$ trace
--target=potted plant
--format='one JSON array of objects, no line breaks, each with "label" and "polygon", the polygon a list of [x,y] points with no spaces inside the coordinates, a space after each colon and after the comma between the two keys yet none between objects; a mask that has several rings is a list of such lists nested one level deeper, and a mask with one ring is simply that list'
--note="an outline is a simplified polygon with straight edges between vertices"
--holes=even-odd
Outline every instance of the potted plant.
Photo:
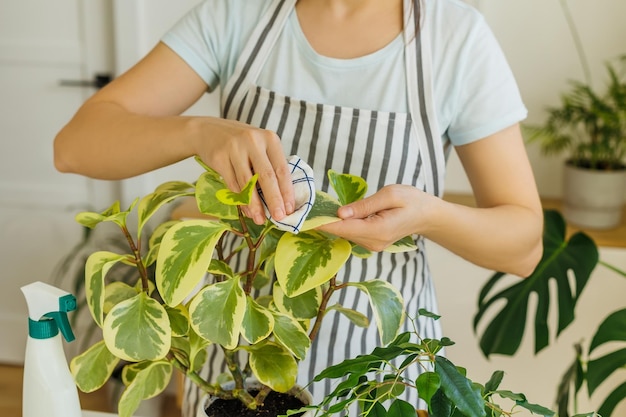
[{"label": "potted plant", "polygon": [[[538,353],[550,345],[549,317],[550,313],[550,281],[554,281],[558,295],[554,309],[558,310],[557,336],[574,322],[577,303],[595,268],[600,265],[617,274],[626,278],[626,272],[599,259],[598,249],[594,241],[584,232],[577,232],[567,239],[565,220],[559,212],[554,210],[545,210],[543,245],[544,249],[543,257],[533,273],[529,277],[510,286],[500,287],[507,275],[499,272],[494,274],[481,290],[478,302],[479,308],[474,319],[475,331],[481,324],[480,347],[486,357],[493,354],[514,355],[518,351],[525,332],[527,320],[534,322],[535,353]],[[626,363],[624,356],[626,345],[626,306],[608,315],[595,331],[590,330],[589,335],[595,333],[586,349],[581,343],[575,346],[576,357],[568,367],[557,390],[556,402],[559,417],[568,417],[581,388],[585,385],[590,396],[601,384],[612,391],[601,402],[597,412],[604,417],[610,417],[618,403],[626,399],[626,375],[622,369]],[[534,321],[528,316],[528,307],[534,294],[537,299]],[[617,382],[605,382],[613,373]],[[592,416],[596,413],[586,413],[579,416]],[[611,347],[620,347],[608,352]]]},{"label": "potted plant", "polygon": [[[195,184],[184,182],[167,182],[148,195],[136,200],[124,211],[118,201],[102,213],[86,212],[77,215],[77,222],[92,229],[103,222],[117,224],[128,243],[128,251],[119,253],[99,249],[88,257],[85,268],[85,291],[87,303],[94,321],[102,330],[102,339],[72,360],[71,369],[79,388],[86,392],[95,391],[107,381],[118,364],[125,363],[122,375],[126,388],[120,399],[118,409],[120,416],[131,416],[141,401],[159,394],[168,384],[175,367],[211,396],[239,401],[247,409],[259,408],[273,392],[284,393],[295,387],[298,360],[304,358],[321,325],[323,317],[333,309],[367,326],[365,315],[339,306],[328,306],[329,296],[345,287],[354,286],[369,297],[382,343],[387,344],[395,338],[405,316],[403,301],[398,291],[385,281],[337,282],[335,277],[352,253],[367,257],[368,251],[340,238],[313,230],[317,226],[335,220],[338,206],[364,197],[368,185],[360,178],[331,171],[327,174],[339,200],[319,191],[315,191],[315,202],[299,234],[278,230],[271,221],[259,227],[243,216],[240,207],[248,203],[256,183],[255,175],[240,194],[231,192],[216,172],[203,165],[205,169]],[[150,236],[145,236],[145,224],[160,208],[184,197],[195,198],[200,211],[206,218],[167,221],[160,224]],[[223,349],[233,388],[201,379],[198,371],[207,358],[205,347],[212,342]],[[136,284],[105,279],[116,264],[127,264],[135,269]],[[416,250],[412,238],[408,237],[386,249],[392,251]],[[246,384],[249,376],[261,383],[256,393],[249,393]],[[228,262],[234,256],[241,256],[243,266],[240,271],[232,269]],[[224,243],[227,235],[237,236],[241,244],[227,247]],[[271,285],[271,291],[257,297],[254,290]],[[131,211],[137,215],[136,230],[129,228]],[[155,281],[151,281],[148,270],[155,268]],[[247,358],[240,362],[239,350],[247,353]],[[212,277],[205,283],[207,271]],[[276,283],[269,278],[276,273]]]},{"label": "potted plant", "polygon": [[620,223],[626,192],[626,84],[625,72],[626,56],[620,58],[620,67],[607,62],[608,83],[602,91],[596,93],[589,83],[571,82],[571,89],[561,96],[560,106],[548,108],[548,117],[542,125],[524,127],[530,142],[539,142],[541,150],[544,154],[566,154],[563,194],[564,198],[563,213],[567,220],[580,226],[601,229],[611,228]]},{"label": "potted plant", "polygon": [[[440,339],[424,339],[415,331],[401,333],[388,345],[376,348],[370,352],[329,367],[316,376],[313,382],[331,379],[339,380],[333,391],[327,395],[321,403],[289,412],[288,416],[304,410],[314,411],[316,417],[327,417],[340,413],[352,403],[359,403],[361,416],[377,416],[402,417],[415,416],[415,405],[397,398],[407,390],[416,390],[419,397],[427,404],[428,412],[420,410],[416,414],[421,417],[430,415],[434,417],[489,417],[512,416],[522,408],[536,415],[549,416],[556,415],[553,411],[543,406],[530,403],[524,394],[498,388],[504,377],[504,371],[496,371],[484,385],[474,382],[466,376],[466,369],[456,365],[441,355],[442,349],[455,344],[447,336]],[[415,381],[406,378],[405,370],[417,366],[425,370]],[[418,315],[437,321],[439,316],[420,308]],[[496,397],[513,404],[509,407],[504,406],[495,401]]]}]

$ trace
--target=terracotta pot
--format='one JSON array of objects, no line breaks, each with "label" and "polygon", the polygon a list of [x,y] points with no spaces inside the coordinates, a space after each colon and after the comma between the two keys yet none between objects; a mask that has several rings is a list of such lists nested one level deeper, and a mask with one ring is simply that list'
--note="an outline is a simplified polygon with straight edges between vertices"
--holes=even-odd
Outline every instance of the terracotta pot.
[{"label": "terracotta pot", "polygon": [[587,169],[565,165],[563,213],[567,221],[577,226],[598,229],[609,229],[617,226],[621,220],[626,192],[626,170],[608,171],[603,171]]}]

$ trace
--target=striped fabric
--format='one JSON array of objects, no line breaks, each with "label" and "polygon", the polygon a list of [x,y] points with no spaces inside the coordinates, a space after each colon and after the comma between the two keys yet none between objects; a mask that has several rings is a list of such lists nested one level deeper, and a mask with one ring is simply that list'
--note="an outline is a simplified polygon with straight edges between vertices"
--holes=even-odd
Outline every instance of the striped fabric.
[{"label": "striped fabric", "polygon": [[[388,184],[408,184],[436,195],[442,195],[445,157],[433,103],[428,29],[418,30],[419,0],[405,0],[405,16],[416,16],[405,29],[405,59],[410,113],[383,112],[313,103],[282,95],[255,85],[258,75],[296,0],[275,0],[267,15],[262,18],[245,48],[232,76],[222,94],[222,116],[276,131],[283,143],[283,149],[287,155],[298,155],[312,167],[318,188],[330,193],[327,173],[329,169],[361,176],[368,182],[370,194]],[[406,302],[408,315],[414,317],[419,307],[437,312],[435,294],[428,267],[423,239],[415,238],[419,251],[398,254],[380,253],[366,259],[352,258],[337,277],[338,281],[363,281],[377,278],[387,280],[400,290]],[[300,365],[299,384],[306,385],[327,366],[368,351],[380,343],[375,324],[365,329],[357,327],[341,314],[328,314],[308,356]],[[373,316],[367,297],[351,287],[338,293],[329,305],[336,303],[365,313],[372,322]],[[213,379],[225,370],[220,349],[210,349],[208,366],[202,371],[202,376]],[[184,415],[190,417],[195,415],[201,394],[187,381]],[[417,322],[419,335],[430,338],[440,337],[440,329],[431,319]],[[332,389],[330,383],[309,385],[316,402]],[[403,398],[417,406],[420,402],[413,391]],[[408,377],[414,380],[421,370],[416,368]],[[413,330],[413,324],[407,321],[404,331]],[[356,417],[357,411],[351,409],[348,414]],[[233,240],[231,248],[239,244]]]}]

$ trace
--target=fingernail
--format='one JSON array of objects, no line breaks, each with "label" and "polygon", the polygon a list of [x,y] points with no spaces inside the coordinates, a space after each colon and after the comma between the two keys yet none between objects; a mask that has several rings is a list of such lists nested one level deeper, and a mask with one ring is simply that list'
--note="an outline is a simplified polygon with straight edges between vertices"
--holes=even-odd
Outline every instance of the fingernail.
[{"label": "fingernail", "polygon": [[261,225],[264,224],[266,219],[265,218],[263,215],[256,215],[255,214],[254,221],[257,225]]},{"label": "fingernail", "polygon": [[339,214],[340,217],[345,219],[346,218],[351,218],[354,214],[354,212],[352,208],[348,206],[345,206],[340,209]]},{"label": "fingernail", "polygon": [[294,209],[293,204],[290,202],[286,202],[285,205],[286,214],[290,214],[293,213]]},{"label": "fingernail", "polygon": [[281,220],[285,217],[285,213],[284,212],[281,208],[276,208],[278,209],[275,209],[272,215],[273,218],[277,220]]}]

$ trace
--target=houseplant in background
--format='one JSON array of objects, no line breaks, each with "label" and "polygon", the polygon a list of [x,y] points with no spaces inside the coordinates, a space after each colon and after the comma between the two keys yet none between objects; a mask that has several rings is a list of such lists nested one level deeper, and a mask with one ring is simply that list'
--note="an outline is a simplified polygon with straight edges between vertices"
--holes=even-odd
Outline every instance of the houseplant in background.
[{"label": "houseplant in background", "polygon": [[[574,321],[577,302],[588,284],[592,272],[599,265],[614,273],[626,278],[626,272],[600,260],[598,249],[594,241],[583,232],[578,232],[566,239],[566,221],[558,211],[546,210],[543,241],[544,249],[543,257],[533,273],[523,281],[516,280],[513,285],[506,286],[506,274],[496,272],[481,290],[478,302],[479,308],[474,319],[474,330],[481,328],[480,345],[482,352],[488,357],[493,354],[514,355],[519,349],[527,325],[529,304],[533,293],[537,300],[534,322],[535,354],[550,345],[549,319],[551,300],[557,299],[554,309],[558,311],[557,337]],[[609,315],[595,331],[591,330],[582,337],[594,335],[587,349],[580,345],[575,346],[576,358],[564,374],[557,393],[558,416],[569,417],[569,411],[576,403],[575,398],[580,392],[581,387],[586,383],[588,394],[593,394],[598,386],[605,385],[613,391],[601,402],[597,412],[604,417],[610,417],[617,404],[626,398],[626,375],[622,369],[626,363],[626,306]],[[604,355],[597,348],[610,342],[620,348]],[[613,373],[622,382],[611,387],[604,381]],[[556,284],[557,297],[550,297],[550,281]],[[616,291],[612,287],[607,291]]]},{"label": "houseplant in background", "polygon": [[[333,293],[349,286],[356,287],[369,297],[382,343],[387,344],[395,338],[404,318],[404,306],[399,292],[385,281],[337,282],[335,276],[353,252],[367,257],[368,251],[345,240],[312,230],[316,226],[335,220],[338,206],[363,198],[368,187],[361,178],[329,171],[329,179],[340,201],[323,192],[315,191],[315,202],[300,232],[295,234],[278,230],[271,221],[259,227],[243,216],[240,207],[247,204],[255,186],[255,176],[240,194],[229,191],[218,174],[206,167],[195,184],[183,182],[167,182],[145,197],[138,199],[126,210],[121,210],[118,201],[102,213],[84,212],[76,217],[80,224],[92,228],[102,223],[112,223],[118,226],[128,243],[128,250],[122,253],[100,250],[88,256],[85,268],[85,291],[87,303],[94,321],[102,331],[102,339],[71,361],[71,368],[79,388],[88,393],[105,384],[120,361],[124,364],[122,375],[126,388],[120,399],[118,410],[121,416],[131,416],[141,401],[159,394],[168,384],[174,367],[178,369],[208,394],[225,399],[236,399],[248,409],[256,409],[274,392],[282,393],[291,390],[295,383],[298,360],[304,357],[326,314],[334,310],[361,325],[368,325],[364,314],[328,302]],[[144,236],[146,223],[161,208],[183,197],[193,197],[205,218],[164,221],[148,236]],[[205,348],[211,343],[221,346],[234,388],[203,380],[198,372],[207,358]],[[135,270],[135,284],[105,279],[116,264],[130,264]],[[389,251],[416,250],[412,238],[408,237],[390,246]],[[249,376],[262,384],[253,395],[245,389]],[[241,270],[230,269],[229,261],[239,255]],[[227,245],[225,237],[230,234],[240,239],[236,245]],[[137,215],[136,232],[129,228],[131,213]],[[155,269],[154,283],[148,271],[152,265]],[[272,289],[258,295],[257,290],[268,286]],[[211,273],[211,281],[203,283],[207,272]],[[276,272],[277,283],[269,278]]]},{"label": "houseplant in background", "polygon": [[612,228],[620,223],[626,188],[626,56],[622,56],[616,64],[610,62],[606,64],[608,82],[602,91],[596,92],[589,83],[571,82],[571,89],[562,95],[560,105],[548,109],[548,117],[542,125],[524,127],[530,142],[539,142],[543,154],[566,154],[563,195],[564,199],[563,213],[567,220],[580,226],[602,229]]}]

